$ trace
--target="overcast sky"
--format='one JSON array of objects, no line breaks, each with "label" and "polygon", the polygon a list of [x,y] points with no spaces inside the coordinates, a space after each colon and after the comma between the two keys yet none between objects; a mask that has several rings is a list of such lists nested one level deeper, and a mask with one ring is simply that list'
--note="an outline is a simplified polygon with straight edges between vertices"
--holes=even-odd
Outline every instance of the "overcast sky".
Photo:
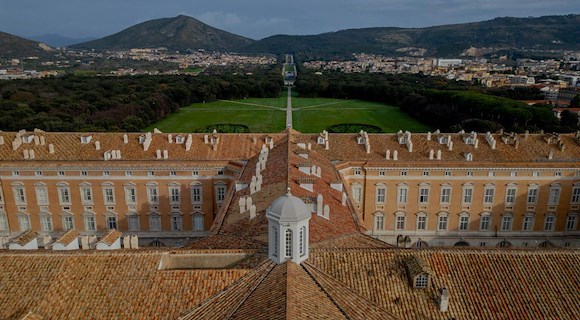
[{"label": "overcast sky", "polygon": [[214,27],[255,39],[259,39],[276,34],[314,34],[350,28],[387,26],[408,27],[419,27],[486,20],[501,16],[521,17],[580,13],[580,1],[576,0],[298,0],[290,1],[268,0],[0,0],[0,31],[23,36],[54,34],[75,38],[84,37],[101,37],[112,34],[138,23],[157,18],[172,17],[182,14],[194,17]]}]

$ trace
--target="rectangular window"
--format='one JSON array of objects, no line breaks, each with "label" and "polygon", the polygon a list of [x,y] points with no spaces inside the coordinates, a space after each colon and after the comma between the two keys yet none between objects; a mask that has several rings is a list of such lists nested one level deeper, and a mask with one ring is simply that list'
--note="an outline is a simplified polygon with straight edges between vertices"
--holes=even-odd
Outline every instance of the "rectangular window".
[{"label": "rectangular window", "polygon": [[405,228],[405,216],[397,216],[396,218],[396,222],[395,229],[398,230],[404,230]]},{"label": "rectangular window", "polygon": [[73,217],[69,215],[64,215],[62,219],[63,223],[63,229],[64,231],[68,231],[74,229],[74,224]]},{"label": "rectangular window", "polygon": [[560,199],[560,193],[561,189],[558,187],[553,187],[550,189],[549,196],[549,205],[556,205],[559,203]]},{"label": "rectangular window", "polygon": [[460,230],[464,231],[469,229],[469,216],[460,216],[459,223],[459,230]]},{"label": "rectangular window", "polygon": [[463,191],[463,195],[462,200],[464,204],[468,204],[472,203],[473,189],[474,188],[468,187],[464,187]]},{"label": "rectangular window", "polygon": [[534,187],[528,189],[527,199],[527,203],[530,204],[535,204],[537,203],[538,189],[539,188]]},{"label": "rectangular window", "polygon": [[535,177],[539,177],[540,176],[540,172],[538,171],[534,171],[533,173],[532,171],[532,176]]},{"label": "rectangular window", "polygon": [[362,193],[362,188],[361,188],[357,186],[352,188],[354,201],[358,203],[362,202],[361,201]]},{"label": "rectangular window", "polygon": [[140,227],[139,226],[139,216],[138,216],[134,214],[133,215],[129,215],[127,216],[128,226],[128,230],[131,231],[139,231]]},{"label": "rectangular window", "polygon": [[182,217],[178,215],[172,215],[171,218],[171,225],[172,231],[182,231]]},{"label": "rectangular window", "polygon": [[150,177],[153,177],[155,175],[154,171],[148,171],[147,175]]},{"label": "rectangular window", "polygon": [[81,176],[88,176],[88,172],[86,171],[81,171]]},{"label": "rectangular window", "polygon": [[425,204],[428,203],[429,199],[429,188],[427,187],[421,187],[419,190],[419,203]]},{"label": "rectangular window", "polygon": [[576,224],[577,216],[575,215],[570,215],[567,217],[566,226],[566,231],[575,231],[576,229]]},{"label": "rectangular window", "polygon": [[382,187],[381,188],[377,188],[376,193],[376,203],[385,203],[386,189]]},{"label": "rectangular window", "polygon": [[14,176],[20,176],[20,172],[18,171],[13,171],[12,174]]},{"label": "rectangular window", "polygon": [[524,218],[522,226],[522,230],[525,231],[532,231],[534,226],[534,217],[529,215],[525,216],[524,217]]},{"label": "rectangular window", "polygon": [[544,229],[546,231],[552,231],[554,230],[555,220],[555,216],[549,215],[547,217],[546,215]]},{"label": "rectangular window", "polygon": [[85,217],[84,215],[85,231],[96,231],[95,215],[87,215]]},{"label": "rectangular window", "polygon": [[452,174],[452,172],[450,171],[445,171],[444,174],[444,176],[451,176]]},{"label": "rectangular window", "polygon": [[481,216],[480,221],[480,229],[481,231],[485,231],[489,230],[490,226],[491,218],[491,216],[487,215],[483,216]]},{"label": "rectangular window", "polygon": [[132,176],[133,175],[132,171],[125,171],[125,175],[128,176]]},{"label": "rectangular window", "polygon": [[445,230],[447,229],[447,225],[448,217],[446,216],[439,216],[438,221],[438,230]]},{"label": "rectangular window", "polygon": [[473,171],[467,171],[466,174],[468,176],[473,176]]},{"label": "rectangular window", "polygon": [[117,218],[114,216],[108,216],[106,220],[107,224],[107,226],[108,230],[115,229],[117,229]]},{"label": "rectangular window", "polygon": [[495,175],[495,171],[489,171],[488,174],[489,177],[494,177]]},{"label": "rectangular window", "polygon": [[176,176],[176,174],[177,176],[176,171],[170,171],[169,174],[171,176]]},{"label": "rectangular window", "polygon": [[180,188],[178,187],[171,187],[169,188],[170,194],[170,203],[175,204],[179,204],[180,202]]},{"label": "rectangular window", "polygon": [[40,187],[36,187],[36,192],[37,204],[40,205],[47,205],[49,204],[47,188],[43,186],[42,187],[38,186]]},{"label": "rectangular window", "polygon": [[58,173],[58,176],[64,176],[65,174],[65,172],[63,171],[58,171],[57,175]]},{"label": "rectangular window", "polygon": [[125,191],[126,201],[127,204],[136,204],[136,191],[135,187],[125,187]]},{"label": "rectangular window", "polygon": [[92,189],[89,187],[82,187],[81,190],[82,203],[85,204],[92,204],[93,200],[92,199]]},{"label": "rectangular window", "polygon": [[407,176],[408,172],[406,171],[401,171],[400,175],[403,176]]},{"label": "rectangular window", "polygon": [[407,202],[408,188],[404,187],[399,187],[398,190],[397,203],[400,204],[406,204]]},{"label": "rectangular window", "polygon": [[12,189],[14,190],[14,195],[15,201],[17,205],[26,205],[26,198],[24,186],[16,186]]},{"label": "rectangular window", "polygon": [[484,190],[484,203],[487,204],[492,204],[493,202],[494,195],[495,189],[492,187],[486,187]]},{"label": "rectangular window", "polygon": [[428,171],[423,171],[422,174],[422,176],[429,176],[430,174],[430,172]]},{"label": "rectangular window", "polygon": [[43,172],[41,171],[35,171],[35,175],[38,176],[42,176],[43,174]]},{"label": "rectangular window", "polygon": [[504,216],[502,219],[501,230],[504,231],[510,231],[511,229],[512,217],[510,216]]},{"label": "rectangular window", "polygon": [[379,171],[379,176],[386,176],[386,171],[382,170]]},{"label": "rectangular window", "polygon": [[361,170],[359,169],[355,169],[354,171],[354,175],[361,175]]},{"label": "rectangular window", "polygon": [[217,196],[216,198],[217,202],[221,202],[225,199],[226,187],[221,185],[217,187]]},{"label": "rectangular window", "polygon": [[149,227],[150,231],[161,231],[161,218],[159,215],[155,214],[151,214],[149,217]]},{"label": "rectangular window", "polygon": [[511,177],[516,177],[517,176],[517,172],[515,171],[511,171],[510,174]]},{"label": "rectangular window", "polygon": [[427,216],[422,215],[417,217],[417,230],[426,230],[426,228]]},{"label": "rectangular window", "polygon": [[516,196],[517,189],[514,187],[508,187],[506,190],[506,192],[505,203],[508,204],[512,205],[515,204]]},{"label": "rectangular window", "polygon": [[70,192],[68,188],[69,187],[60,187],[58,189],[60,204],[62,205],[66,205],[70,204]]},{"label": "rectangular window", "polygon": [[199,174],[199,172],[197,171],[192,171],[192,176],[198,176]]},{"label": "rectangular window", "polygon": [[192,199],[192,203],[195,204],[201,204],[202,202],[202,187],[199,185],[195,185],[191,187]]},{"label": "rectangular window", "polygon": [[0,213],[0,231],[7,231],[9,230],[7,217],[6,214]]},{"label": "rectangular window", "polygon": [[49,215],[42,215],[41,218],[41,225],[42,231],[43,231],[47,232],[52,231],[52,217]]},{"label": "rectangular window", "polygon": [[20,229],[20,231],[25,231],[30,229],[31,228],[30,223],[30,218],[29,216],[25,214],[22,214],[18,216],[18,220]]},{"label": "rectangular window", "polygon": [[444,204],[449,204],[450,202],[451,188],[447,187],[442,187],[441,190],[441,203]]},{"label": "rectangular window", "polygon": [[108,171],[104,171],[102,172],[103,176],[110,176],[110,172]]},{"label": "rectangular window", "polygon": [[580,186],[575,186],[574,188],[573,186],[571,198],[571,203],[576,204],[580,203]]},{"label": "rectangular window", "polygon": [[148,203],[151,204],[158,204],[158,191],[157,187],[149,186],[148,188],[147,186],[147,191]]},{"label": "rectangular window", "polygon": [[102,190],[104,190],[104,201],[106,205],[113,205],[115,204],[114,189],[111,187],[106,187]]},{"label": "rectangular window", "polygon": [[555,176],[560,177],[562,176],[562,172],[560,171],[555,171]]},{"label": "rectangular window", "polygon": [[375,230],[383,230],[384,228],[384,216],[380,215],[375,217]]}]

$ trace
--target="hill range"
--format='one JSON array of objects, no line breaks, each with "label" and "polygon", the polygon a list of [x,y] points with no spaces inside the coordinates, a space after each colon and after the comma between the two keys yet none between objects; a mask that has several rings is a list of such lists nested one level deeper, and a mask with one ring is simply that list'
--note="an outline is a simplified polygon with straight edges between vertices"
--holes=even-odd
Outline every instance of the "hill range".
[{"label": "hill range", "polygon": [[[550,50],[554,49],[567,50],[580,50],[580,14],[560,16],[547,16],[536,18],[513,18],[507,17],[479,22],[438,26],[422,28],[404,28],[386,27],[351,29],[306,36],[276,35],[257,41],[214,28],[193,18],[182,15],[172,18],[155,19],[138,24],[112,35],[99,39],[69,46],[78,49],[111,50],[125,50],[133,48],[148,48],[165,47],[171,50],[180,51],[203,49],[209,51],[223,51],[245,53],[265,53],[282,54],[289,50],[313,57],[349,56],[353,53],[363,53],[390,55],[415,54],[429,56],[455,56],[468,52],[486,52],[528,49]],[[26,55],[46,53],[47,46],[0,32],[0,56]]]}]

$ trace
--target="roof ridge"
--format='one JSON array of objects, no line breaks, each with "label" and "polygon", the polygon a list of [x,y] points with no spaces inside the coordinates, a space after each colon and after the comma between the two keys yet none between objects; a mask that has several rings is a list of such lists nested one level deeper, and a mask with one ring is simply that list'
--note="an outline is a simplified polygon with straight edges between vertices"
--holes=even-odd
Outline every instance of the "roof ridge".
[{"label": "roof ridge", "polygon": [[[362,296],[340,281],[337,280],[311,264],[307,262],[303,262],[303,267],[311,277],[328,296],[331,300],[345,315],[349,319],[359,319],[363,320],[368,319],[400,319],[390,312],[384,309],[373,301]],[[364,314],[351,310],[346,310],[349,309],[342,306],[344,305],[335,298],[343,297],[344,290],[345,291],[353,295],[358,300],[349,302],[357,304],[360,302],[367,304],[374,309],[364,308],[365,312]],[[338,292],[330,293],[329,291],[330,287],[333,290],[339,290],[343,292]],[[351,309],[358,309],[357,305]],[[329,282],[324,285],[323,282]]]},{"label": "roof ridge", "polygon": [[269,265],[267,270],[268,271],[263,273],[255,284],[255,285],[250,288],[247,292],[244,297],[236,307],[232,309],[229,315],[228,315],[226,319],[230,319],[236,312],[252,294],[258,287],[268,276],[272,271],[276,265],[273,260],[267,259],[269,260],[265,262],[270,264]]},{"label": "roof ridge", "polygon": [[[275,265],[270,259],[266,259],[261,265],[254,269],[254,271],[240,278],[220,292],[210,297],[201,303],[195,308],[188,311],[180,316],[178,320],[198,319],[196,313],[204,309],[231,292],[236,291],[244,287],[244,282],[250,279],[258,278],[252,281],[257,281],[258,284],[268,275]],[[251,290],[247,291],[250,293],[245,293],[243,299],[239,300],[238,306],[234,306],[233,311],[228,312],[227,317],[228,318],[239,308],[251,293],[256,286],[251,286]]]}]

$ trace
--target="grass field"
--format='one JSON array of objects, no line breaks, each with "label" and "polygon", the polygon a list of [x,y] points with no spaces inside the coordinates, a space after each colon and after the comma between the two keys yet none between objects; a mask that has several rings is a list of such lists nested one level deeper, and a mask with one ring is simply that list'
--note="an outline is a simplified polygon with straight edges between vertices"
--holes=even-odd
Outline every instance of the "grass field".
[{"label": "grass field", "polygon": [[[248,126],[251,132],[278,132],[285,129],[286,92],[283,92],[280,98],[250,98],[242,100],[228,101],[224,100],[201,104],[196,104],[186,107],[155,124],[150,126],[146,130],[157,128],[164,132],[191,132],[201,130],[211,125],[220,124],[240,124]],[[294,129],[304,133],[313,133],[320,132],[332,125],[343,123],[356,123],[373,125],[379,127],[385,132],[395,132],[399,130],[408,130],[414,132],[425,132],[432,129],[410,117],[395,107],[373,102],[354,100],[344,100],[320,98],[299,98],[292,95]]]}]

